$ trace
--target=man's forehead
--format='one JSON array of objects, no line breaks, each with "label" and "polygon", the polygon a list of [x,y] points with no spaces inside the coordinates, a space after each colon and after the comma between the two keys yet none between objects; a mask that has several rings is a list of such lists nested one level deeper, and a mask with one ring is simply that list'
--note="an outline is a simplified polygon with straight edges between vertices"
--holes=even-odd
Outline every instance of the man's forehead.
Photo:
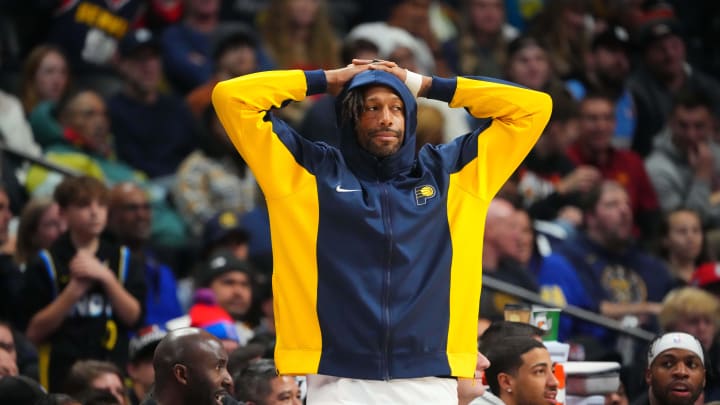
[{"label": "man's forehead", "polygon": [[693,118],[709,119],[710,120],[714,118],[712,113],[707,106],[703,105],[693,106],[686,106],[678,105],[674,110],[675,115],[685,118],[690,115]]},{"label": "man's forehead", "polygon": [[226,359],[227,355],[219,339],[218,339],[212,335],[199,341],[199,344],[195,347],[199,350],[195,351],[197,355],[205,358],[216,360],[214,359]]},{"label": "man's forehead", "polygon": [[81,91],[69,102],[69,106],[76,108],[85,108],[85,109],[94,107],[105,108],[104,102],[101,97],[92,91]]},{"label": "man's forehead", "polygon": [[369,85],[363,89],[363,96],[365,100],[377,98],[381,96],[395,98],[401,101],[403,100],[395,90],[388,86],[377,84],[379,85]]},{"label": "man's forehead", "polygon": [[148,199],[146,193],[143,189],[132,183],[123,183],[113,188],[110,193],[113,203],[121,204],[141,201],[145,201]]},{"label": "man's forehead", "polygon": [[657,356],[657,359],[683,359],[694,358],[701,362],[700,357],[692,351],[686,349],[676,348],[671,348],[673,349],[668,349],[664,351]]},{"label": "man's forehead", "polygon": [[523,366],[528,367],[534,367],[539,365],[543,365],[550,366],[552,362],[549,352],[545,349],[538,347],[536,347],[520,355],[523,362]]}]

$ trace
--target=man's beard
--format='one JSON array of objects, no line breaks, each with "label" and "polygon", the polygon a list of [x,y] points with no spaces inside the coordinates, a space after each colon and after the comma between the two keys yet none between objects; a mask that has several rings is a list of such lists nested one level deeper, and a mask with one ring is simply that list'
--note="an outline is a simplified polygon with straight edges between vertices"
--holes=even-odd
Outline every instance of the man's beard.
[{"label": "man's beard", "polygon": [[670,388],[661,386],[659,382],[654,382],[651,388],[651,394],[656,398],[658,405],[693,405],[704,389],[697,388],[695,392],[692,392],[690,396],[686,398],[671,398],[669,394],[670,392]]}]

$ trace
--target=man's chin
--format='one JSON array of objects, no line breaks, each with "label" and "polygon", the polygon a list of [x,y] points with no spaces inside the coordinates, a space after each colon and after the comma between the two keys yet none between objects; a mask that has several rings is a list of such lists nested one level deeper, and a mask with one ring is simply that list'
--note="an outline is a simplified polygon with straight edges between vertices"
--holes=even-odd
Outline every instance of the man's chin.
[{"label": "man's chin", "polygon": [[379,158],[384,158],[392,155],[396,153],[399,149],[399,145],[394,145],[390,146],[386,145],[380,146],[377,145],[369,152],[373,155]]}]

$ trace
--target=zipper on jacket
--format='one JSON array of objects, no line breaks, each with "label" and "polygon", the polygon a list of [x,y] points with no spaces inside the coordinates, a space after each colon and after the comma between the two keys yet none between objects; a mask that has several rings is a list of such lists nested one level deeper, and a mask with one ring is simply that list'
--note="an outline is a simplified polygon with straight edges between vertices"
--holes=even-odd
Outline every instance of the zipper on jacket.
[{"label": "zipper on jacket", "polygon": [[380,183],[382,190],[382,202],[381,206],[383,219],[383,222],[386,228],[387,254],[386,266],[384,270],[382,298],[383,324],[384,330],[383,351],[381,361],[383,376],[386,381],[390,379],[390,336],[391,332],[390,327],[390,293],[391,271],[393,246],[392,223],[390,214],[389,199],[389,192],[386,184]]}]

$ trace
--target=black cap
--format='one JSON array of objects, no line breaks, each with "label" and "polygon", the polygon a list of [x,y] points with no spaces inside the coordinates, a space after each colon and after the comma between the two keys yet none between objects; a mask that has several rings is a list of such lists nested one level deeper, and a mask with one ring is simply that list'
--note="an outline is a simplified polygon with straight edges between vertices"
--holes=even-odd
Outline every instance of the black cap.
[{"label": "black cap", "polygon": [[236,271],[246,273],[252,281],[254,272],[250,264],[246,261],[240,259],[235,256],[231,250],[225,249],[221,249],[211,255],[207,261],[198,278],[198,280],[201,286],[207,286],[218,276],[227,272]]},{"label": "black cap", "polygon": [[131,362],[133,362],[145,357],[152,358],[155,349],[162,339],[166,336],[167,332],[161,325],[150,325],[139,330],[137,334],[130,339],[129,346],[129,358]]},{"label": "black cap", "polygon": [[203,247],[207,250],[224,239],[230,236],[234,236],[239,241],[249,241],[249,234],[240,224],[240,214],[234,211],[226,210],[216,214],[205,223],[203,230]]},{"label": "black cap", "polygon": [[670,18],[661,18],[649,21],[639,27],[636,36],[636,43],[641,49],[645,48],[656,40],[672,35],[682,37],[682,30],[680,24],[677,20]]},{"label": "black cap", "polygon": [[128,32],[121,40],[118,47],[120,55],[124,57],[130,57],[139,50],[147,48],[154,50],[159,53],[161,48],[160,43],[151,31],[145,28],[141,28]]},{"label": "black cap", "polygon": [[47,395],[44,389],[36,381],[24,376],[6,376],[0,380],[0,403],[6,405],[23,405],[32,404],[43,398]]},{"label": "black cap", "polygon": [[593,37],[591,46],[593,50],[595,50],[600,47],[615,49],[624,49],[629,50],[630,46],[630,36],[626,29],[620,26],[610,26]]},{"label": "black cap", "polygon": [[258,45],[258,38],[254,31],[249,27],[244,24],[231,24],[233,25],[221,26],[215,31],[212,37],[211,54],[213,59],[217,60],[226,52],[231,49],[242,46],[247,46],[255,49]]}]

